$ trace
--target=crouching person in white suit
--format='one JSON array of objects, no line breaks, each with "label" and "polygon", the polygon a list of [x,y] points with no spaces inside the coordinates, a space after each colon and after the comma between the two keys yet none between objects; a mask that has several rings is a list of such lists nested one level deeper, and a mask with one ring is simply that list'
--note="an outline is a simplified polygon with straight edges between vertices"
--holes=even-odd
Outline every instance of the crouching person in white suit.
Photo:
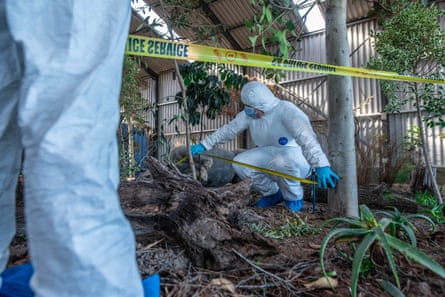
[{"label": "crouching person in white suit", "polygon": [[[265,84],[253,81],[244,85],[241,91],[241,99],[245,106],[244,110],[238,114],[233,120],[216,131],[198,144],[191,146],[192,155],[203,153],[218,144],[224,143],[233,139],[244,130],[249,129],[250,135],[256,147],[237,155],[234,160],[240,162],[280,172],[297,177],[304,178],[310,175],[311,169],[315,168],[318,178],[318,186],[324,188],[330,187],[334,188],[339,178],[336,173],[331,170],[330,165],[317,139],[306,114],[291,102],[277,99]],[[234,164],[234,169],[241,179],[249,177],[252,179],[252,187],[260,192],[263,196],[255,205],[263,208],[275,205],[283,201],[288,208],[293,211],[300,211],[303,204],[303,196],[304,192],[300,182],[269,174],[250,168]]]}]

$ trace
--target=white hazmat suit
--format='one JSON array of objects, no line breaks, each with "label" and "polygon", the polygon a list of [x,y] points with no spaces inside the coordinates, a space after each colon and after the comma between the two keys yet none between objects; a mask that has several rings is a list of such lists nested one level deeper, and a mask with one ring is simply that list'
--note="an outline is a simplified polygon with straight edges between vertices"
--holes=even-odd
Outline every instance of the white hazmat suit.
[{"label": "white hazmat suit", "polygon": [[[303,178],[307,177],[313,168],[329,166],[329,163],[317,139],[306,114],[291,102],[277,99],[265,84],[260,82],[252,81],[243,86],[241,93],[242,102],[247,106],[263,112],[261,117],[248,116],[245,111],[240,112],[232,121],[219,129],[200,143],[208,150],[218,144],[224,143],[233,139],[241,132],[248,129],[256,147],[239,154],[235,157],[235,161],[241,162]],[[252,178],[252,187],[260,192],[264,196],[270,196],[281,190],[284,200],[289,201],[303,200],[303,189],[300,182],[272,175],[253,169],[234,164],[234,168],[239,177],[244,178],[248,177]]]},{"label": "white hazmat suit", "polygon": [[4,270],[8,257],[9,245],[15,234],[15,192],[23,148],[25,153],[23,167],[26,227],[30,254],[34,269],[31,286],[37,297],[125,296],[133,297],[144,296],[135,258],[135,242],[131,227],[120,207],[117,191],[119,179],[116,132],[119,120],[119,97],[124,51],[127,38],[131,13],[130,1],[115,0],[87,1],[32,1],[0,0],[0,235],[0,272]]}]

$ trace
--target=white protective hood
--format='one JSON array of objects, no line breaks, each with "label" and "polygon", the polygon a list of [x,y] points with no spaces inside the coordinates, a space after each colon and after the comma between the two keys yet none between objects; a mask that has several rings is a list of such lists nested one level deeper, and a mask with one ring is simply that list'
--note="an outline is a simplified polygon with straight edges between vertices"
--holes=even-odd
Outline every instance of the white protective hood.
[{"label": "white protective hood", "polygon": [[258,81],[251,81],[244,85],[241,92],[241,99],[244,104],[253,107],[266,113],[272,109],[278,104],[280,100],[276,98],[268,87],[262,83]]}]

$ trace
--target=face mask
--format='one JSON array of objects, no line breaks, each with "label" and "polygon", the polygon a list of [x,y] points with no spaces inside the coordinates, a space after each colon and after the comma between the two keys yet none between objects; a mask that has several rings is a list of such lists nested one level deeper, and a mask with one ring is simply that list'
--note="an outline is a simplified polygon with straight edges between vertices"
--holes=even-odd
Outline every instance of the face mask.
[{"label": "face mask", "polygon": [[245,112],[247,116],[254,118],[256,118],[256,112],[254,108],[252,107],[245,106],[244,111]]}]

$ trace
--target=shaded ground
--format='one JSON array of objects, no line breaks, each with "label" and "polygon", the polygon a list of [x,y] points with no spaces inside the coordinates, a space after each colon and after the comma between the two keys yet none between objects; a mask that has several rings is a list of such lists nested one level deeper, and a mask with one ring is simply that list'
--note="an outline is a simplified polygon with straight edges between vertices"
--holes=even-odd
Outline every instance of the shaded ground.
[{"label": "shaded ground", "polygon": [[[135,228],[137,243],[137,258],[141,274],[145,277],[154,273],[159,273],[161,277],[161,288],[162,296],[279,296],[350,296],[351,269],[352,263],[330,244],[326,253],[325,265],[328,271],[335,271],[338,283],[337,290],[312,288],[307,285],[322,275],[319,260],[320,245],[329,228],[318,229],[326,218],[326,205],[319,203],[314,213],[309,202],[305,202],[304,210],[296,215],[280,205],[266,209],[246,207],[245,211],[259,219],[252,223],[247,223],[240,227],[242,232],[254,232],[255,236],[264,238],[277,248],[278,254],[256,258],[245,257],[245,251],[232,250],[239,258],[239,266],[229,271],[214,271],[200,267],[194,267],[188,259],[180,243],[161,232],[148,232]],[[397,257],[398,270],[403,292],[406,296],[445,296],[445,280],[421,266],[402,257]],[[379,287],[377,279],[393,281],[392,274],[384,262],[376,262],[359,280],[359,296],[391,296]],[[445,267],[445,228],[438,225],[436,231],[433,235],[426,232],[418,234],[418,247]],[[27,251],[22,210],[23,204],[22,200],[18,198],[17,209],[18,227],[17,234],[11,247],[10,267],[29,261]],[[427,226],[420,221],[414,221],[420,231],[427,231]]]}]

